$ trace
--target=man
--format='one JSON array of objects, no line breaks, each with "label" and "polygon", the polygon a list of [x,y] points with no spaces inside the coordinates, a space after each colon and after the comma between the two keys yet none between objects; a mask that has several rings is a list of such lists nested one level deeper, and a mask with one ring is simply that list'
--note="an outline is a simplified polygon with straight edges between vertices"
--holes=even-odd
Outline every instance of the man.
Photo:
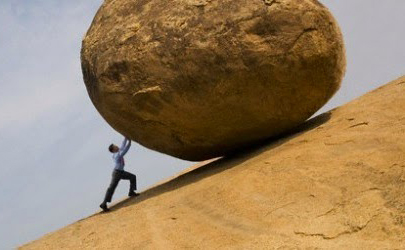
[{"label": "man", "polygon": [[129,191],[128,196],[135,196],[140,195],[134,191],[137,189],[136,184],[136,177],[134,174],[124,171],[125,162],[124,161],[124,156],[128,151],[131,145],[131,141],[126,137],[122,143],[121,147],[111,144],[108,149],[114,155],[112,156],[114,163],[114,169],[112,175],[112,179],[110,185],[107,190],[104,200],[100,205],[104,212],[110,211],[107,206],[107,202],[111,202],[112,197],[116,188],[118,184],[121,179],[130,180],[130,187]]}]

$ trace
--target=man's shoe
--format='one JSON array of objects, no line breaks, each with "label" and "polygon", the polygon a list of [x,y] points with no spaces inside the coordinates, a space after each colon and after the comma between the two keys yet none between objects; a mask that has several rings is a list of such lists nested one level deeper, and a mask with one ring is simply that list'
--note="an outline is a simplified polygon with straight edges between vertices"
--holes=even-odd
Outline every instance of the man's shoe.
[{"label": "man's shoe", "polygon": [[128,195],[130,197],[134,197],[139,195],[140,194],[133,191],[129,192]]},{"label": "man's shoe", "polygon": [[100,203],[100,208],[105,212],[111,211],[110,210],[107,206],[106,204],[102,203],[101,205]]}]

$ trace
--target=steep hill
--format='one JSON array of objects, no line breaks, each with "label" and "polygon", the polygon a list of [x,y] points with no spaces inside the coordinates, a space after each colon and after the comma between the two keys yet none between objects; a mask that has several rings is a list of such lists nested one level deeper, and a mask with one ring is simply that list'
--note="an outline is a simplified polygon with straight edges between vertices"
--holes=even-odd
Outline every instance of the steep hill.
[{"label": "steep hill", "polygon": [[79,249],[87,248],[110,249],[182,249],[186,248],[215,249],[233,248],[244,249],[405,249],[405,76],[347,104],[310,120],[295,132],[252,149],[193,168],[186,173],[144,192],[141,196],[125,200],[114,207],[110,213],[99,213],[43,237],[22,247],[24,249],[58,249],[62,248]]}]

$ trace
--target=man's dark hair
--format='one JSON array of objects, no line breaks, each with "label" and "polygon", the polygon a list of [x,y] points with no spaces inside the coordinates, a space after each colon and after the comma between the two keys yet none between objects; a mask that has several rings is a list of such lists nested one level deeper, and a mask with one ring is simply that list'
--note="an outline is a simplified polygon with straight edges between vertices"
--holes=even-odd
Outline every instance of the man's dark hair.
[{"label": "man's dark hair", "polygon": [[108,148],[111,153],[113,153],[114,145],[115,144],[111,144]]}]

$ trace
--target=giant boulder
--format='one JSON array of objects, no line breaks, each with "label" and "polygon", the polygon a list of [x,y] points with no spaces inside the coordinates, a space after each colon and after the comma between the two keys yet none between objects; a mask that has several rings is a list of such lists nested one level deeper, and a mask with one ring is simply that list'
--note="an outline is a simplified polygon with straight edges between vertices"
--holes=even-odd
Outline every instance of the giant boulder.
[{"label": "giant boulder", "polygon": [[327,102],[338,89],[345,70],[345,57],[343,41],[339,28],[328,9],[316,0],[160,0],[106,0],[96,15],[83,41],[81,56],[84,79],[90,98],[101,115],[115,130],[149,148],[186,160],[202,160],[226,154],[239,148],[286,131],[303,122]]}]

